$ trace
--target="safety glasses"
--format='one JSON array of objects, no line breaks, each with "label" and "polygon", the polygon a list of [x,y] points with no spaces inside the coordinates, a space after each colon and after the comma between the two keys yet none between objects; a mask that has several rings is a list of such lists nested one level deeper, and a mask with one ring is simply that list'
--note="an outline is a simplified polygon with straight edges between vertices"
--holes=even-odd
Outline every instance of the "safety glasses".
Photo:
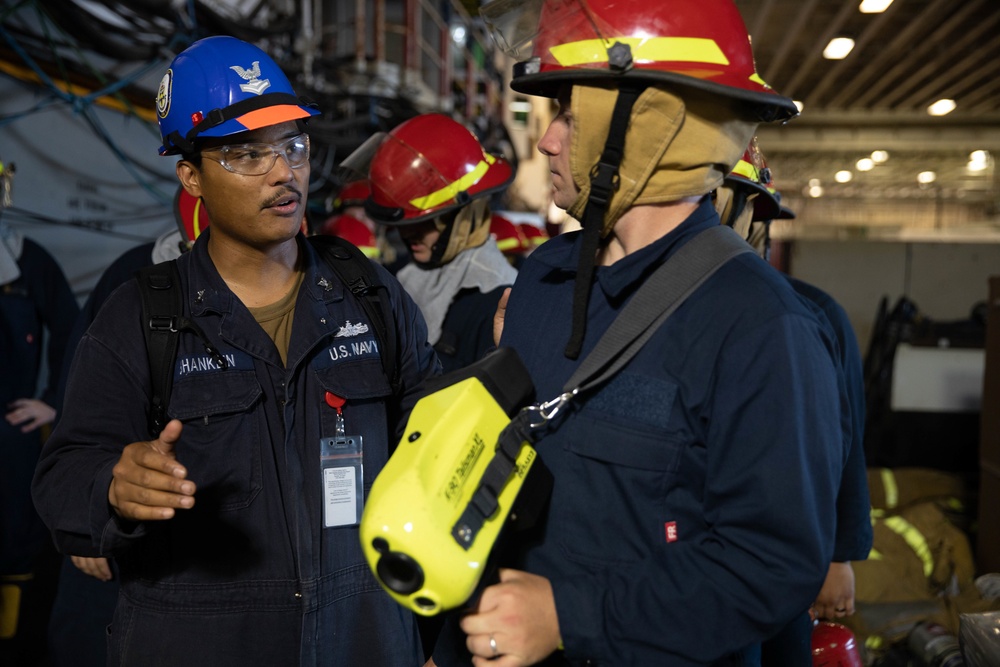
[{"label": "safety glasses", "polygon": [[202,155],[219,163],[227,170],[233,173],[250,176],[267,174],[274,166],[280,154],[291,168],[298,168],[303,166],[309,161],[310,149],[309,135],[303,133],[281,142],[273,143],[252,143],[233,145],[226,145],[201,150]]}]

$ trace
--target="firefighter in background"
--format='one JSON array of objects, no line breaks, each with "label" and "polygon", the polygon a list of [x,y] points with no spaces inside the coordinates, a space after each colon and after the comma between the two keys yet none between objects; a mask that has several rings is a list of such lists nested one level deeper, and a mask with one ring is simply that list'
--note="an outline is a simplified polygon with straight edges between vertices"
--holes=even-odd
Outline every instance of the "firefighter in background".
[{"label": "firefighter in background", "polygon": [[538,144],[552,172],[553,201],[582,222],[582,231],[552,237],[525,261],[506,305],[500,345],[514,348],[530,371],[539,399],[570,401],[539,436],[536,451],[555,479],[544,524],[519,539],[496,584],[487,587],[470,613],[451,615],[432,658],[437,667],[472,664],[523,665],[760,665],[760,644],[810,605],[821,586],[833,551],[835,497],[843,462],[838,386],[825,327],[775,270],[749,251],[734,257],[700,285],[614,376],[594,391],[574,392],[564,384],[655,270],[720,222],[710,196],[738,161],[760,122],[794,117],[794,103],[771,90],[756,73],[745,24],[730,0],[554,0],[486,3],[481,10],[498,41],[517,61],[511,86],[517,92],[557,98],[560,109]]},{"label": "firefighter in background", "polygon": [[525,256],[529,255],[542,244],[550,238],[546,230],[538,226],[526,222],[522,222],[517,225],[520,231],[526,240],[526,245]]},{"label": "firefighter in background", "polygon": [[[842,390],[847,397],[847,410],[844,415],[847,456],[837,498],[837,526],[834,552],[823,587],[810,608],[806,609],[781,632],[762,645],[763,662],[770,667],[793,667],[809,664],[814,618],[836,619],[855,613],[855,582],[851,561],[864,561],[872,548],[873,531],[870,518],[871,509],[863,444],[865,416],[865,400],[861,353],[852,326],[844,309],[828,294],[817,287],[782,273],[796,291],[827,325],[837,345],[832,351]],[[733,228],[766,259],[771,221],[784,215],[772,173],[754,137],[740,160],[716,192],[716,207],[723,223]]]},{"label": "firefighter in background", "polygon": [[318,233],[337,236],[350,242],[356,246],[369,258],[382,263],[390,263],[392,258],[384,257],[387,244],[378,227],[364,211],[364,202],[370,195],[370,186],[366,178],[346,183],[334,201],[333,208],[334,214],[325,221]]},{"label": "firefighter in background", "polygon": [[405,121],[387,134],[376,135],[345,161],[346,169],[368,174],[372,192],[364,207],[370,217],[378,223],[396,228],[413,261],[396,272],[397,278],[418,305],[428,325],[428,338],[434,345],[446,373],[477,361],[493,346],[492,325],[494,311],[504,289],[512,284],[517,274],[490,235],[489,197],[506,189],[514,178],[514,168],[502,157],[489,154],[466,127],[442,114],[425,114]]},{"label": "firefighter in background", "polygon": [[[42,246],[9,227],[2,217],[3,210],[11,205],[14,164],[0,162],[0,370],[0,402],[5,417],[0,422],[0,664],[28,664],[39,657],[28,643],[36,629],[25,626],[28,619],[21,611],[38,605],[24,598],[37,592],[33,584],[36,569],[47,542],[45,529],[33,506],[30,493],[31,480],[44,438],[44,429],[56,419],[58,406],[57,385],[68,336],[80,307],[59,264]],[[39,392],[39,383],[44,357],[49,375]]]},{"label": "firefighter in background", "polygon": [[539,214],[517,211],[493,211],[491,223],[491,233],[497,241],[498,246],[516,268],[520,266],[524,259],[549,238],[547,231],[540,226],[545,223]]},{"label": "firefighter in background", "polygon": [[498,248],[515,268],[519,267],[526,255],[529,246],[528,241],[521,227],[502,214],[494,211],[491,216],[490,233]]},{"label": "firefighter in background", "polygon": [[757,138],[753,137],[743,156],[724,181],[724,185],[715,191],[716,207],[722,220],[731,227],[754,248],[766,261],[770,261],[770,225],[773,220],[794,219],[796,214],[781,203],[781,196],[774,186],[773,173],[759,147]]}]

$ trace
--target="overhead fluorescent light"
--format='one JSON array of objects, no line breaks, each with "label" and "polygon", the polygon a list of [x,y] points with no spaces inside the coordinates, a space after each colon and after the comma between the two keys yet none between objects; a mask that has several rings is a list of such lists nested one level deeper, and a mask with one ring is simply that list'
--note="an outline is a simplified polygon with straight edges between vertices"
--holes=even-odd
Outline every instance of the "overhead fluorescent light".
[{"label": "overhead fluorescent light", "polygon": [[837,183],[846,183],[852,180],[853,176],[852,172],[848,170],[841,170],[836,173],[834,177]]},{"label": "overhead fluorescent light", "polygon": [[793,100],[793,102],[797,109],[799,113],[802,113],[804,106],[803,102],[798,100]]},{"label": "overhead fluorescent light", "polygon": [[989,165],[989,153],[984,150],[976,150],[969,154],[969,161],[966,168],[970,172],[981,172],[986,170]]},{"label": "overhead fluorescent light", "polygon": [[943,116],[953,111],[957,106],[954,100],[950,99],[941,99],[928,106],[927,111],[930,115],[937,116]]},{"label": "overhead fluorescent light", "polygon": [[828,59],[837,60],[845,58],[852,50],[855,44],[853,39],[845,37],[832,38],[823,51],[823,56]]},{"label": "overhead fluorescent light", "polygon": [[884,150],[876,150],[871,153],[871,160],[877,164],[885,163],[888,160],[889,156],[888,152]]},{"label": "overhead fluorescent light", "polygon": [[874,166],[874,161],[870,158],[863,158],[858,160],[856,164],[856,168],[860,171],[866,172],[871,170]]},{"label": "overhead fluorescent light", "polygon": [[512,113],[529,113],[532,108],[531,102],[526,100],[517,100],[509,103],[508,107]]},{"label": "overhead fluorescent light", "polygon": [[981,172],[987,169],[988,165],[985,161],[981,162],[971,160],[966,164],[966,169],[970,172]]},{"label": "overhead fluorescent light", "polygon": [[882,13],[891,5],[893,0],[863,0],[859,7],[860,13]]},{"label": "overhead fluorescent light", "polygon": [[937,177],[935,172],[931,171],[923,171],[925,172],[920,172],[917,176],[918,183],[923,184],[929,184],[934,182]]}]

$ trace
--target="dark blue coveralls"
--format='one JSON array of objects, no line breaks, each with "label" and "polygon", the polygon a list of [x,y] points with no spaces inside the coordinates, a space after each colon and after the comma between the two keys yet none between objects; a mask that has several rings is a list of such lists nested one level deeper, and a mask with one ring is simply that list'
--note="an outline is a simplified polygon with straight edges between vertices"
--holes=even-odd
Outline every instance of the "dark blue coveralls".
[{"label": "dark blue coveralls", "polygon": [[[520,554],[503,564],[547,577],[552,585],[564,650],[556,652],[544,665],[759,665],[759,645],[812,603],[824,579],[834,550],[835,504],[845,457],[840,419],[846,399],[837,381],[831,334],[782,276],[755,254],[745,253],[727,262],[673,313],[631,361],[607,383],[576,399],[566,414],[537,444],[538,455],[553,473],[554,485],[545,523],[522,540]],[[538,248],[523,264],[508,303],[501,345],[515,348],[531,372],[539,400],[557,398],[567,380],[651,271],[700,231],[721,223],[707,197],[690,217],[666,236],[607,267],[598,267],[588,309],[588,324],[580,360],[570,360],[562,353],[570,334],[573,289],[581,235],[557,236]],[[434,655],[439,667],[459,666],[464,635],[449,623]]]},{"label": "dark blue coveralls", "polygon": [[415,619],[380,588],[362,555],[356,526],[324,528],[320,441],[336,434],[337,412],[324,400],[327,392],[347,400],[342,409],[346,434],[362,437],[365,489],[385,463],[399,420],[415,403],[424,380],[441,370],[418,309],[390,275],[380,268],[394,308],[401,390],[395,396],[383,371],[374,332],[362,307],[300,235],[299,241],[305,275],[298,297],[285,365],[271,340],[221,279],[207,252],[208,230],[178,262],[186,311],[227,361],[226,369],[213,360],[198,335],[181,335],[168,415],[185,423],[175,454],[198,486],[195,507],[168,521],[136,523],[119,520],[109,506],[107,496],[113,466],[127,443],[148,440],[149,372],[136,283],[128,282],[111,296],[79,345],[68,385],[63,416],[43,452],[33,487],[36,505],[63,553],[83,549],[115,557],[121,572],[121,592],[109,638],[109,664],[190,667],[363,664],[390,667],[423,663]]},{"label": "dark blue coveralls", "polygon": [[[62,269],[53,257],[37,243],[25,237],[18,263],[21,274],[17,279],[0,287],[0,407],[5,415],[12,401],[25,398],[37,398],[58,410],[57,385],[67,339],[79,308]],[[0,417],[0,585],[15,587],[26,592],[37,560],[47,536],[31,502],[30,484],[41,447],[41,430],[22,434],[20,425],[12,425]],[[40,395],[37,391],[44,353],[48,367],[48,378]],[[19,609],[9,608],[2,613],[17,615]],[[15,608],[14,598],[9,596],[8,603]],[[27,600],[21,599],[21,608]]]}]

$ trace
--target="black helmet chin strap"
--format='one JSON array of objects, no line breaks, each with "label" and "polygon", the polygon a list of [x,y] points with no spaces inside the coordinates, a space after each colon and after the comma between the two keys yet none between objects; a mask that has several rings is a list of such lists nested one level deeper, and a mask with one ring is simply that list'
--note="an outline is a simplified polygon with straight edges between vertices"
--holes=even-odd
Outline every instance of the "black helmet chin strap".
[{"label": "black helmet chin strap", "polygon": [[632,108],[645,86],[622,82],[612,115],[609,131],[601,157],[590,173],[590,192],[581,222],[582,228],[582,242],[574,288],[573,303],[573,319],[571,336],[564,353],[567,358],[576,360],[579,356],[586,330],[587,310],[598,248],[601,244],[601,234],[604,217],[614,191],[619,188],[619,169],[623,156],[627,129]]}]

